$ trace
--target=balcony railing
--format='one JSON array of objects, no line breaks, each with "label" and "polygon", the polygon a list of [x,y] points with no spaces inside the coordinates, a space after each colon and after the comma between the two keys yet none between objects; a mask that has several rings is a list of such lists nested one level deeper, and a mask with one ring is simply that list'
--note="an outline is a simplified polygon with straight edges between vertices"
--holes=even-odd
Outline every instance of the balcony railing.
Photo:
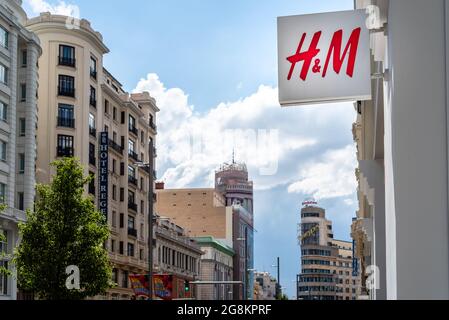
[{"label": "balcony railing", "polygon": [[94,128],[90,126],[89,127],[89,134],[94,137],[96,137],[96,128]]},{"label": "balcony railing", "polygon": [[136,229],[132,228],[128,228],[128,235],[132,236],[136,238],[137,238],[137,235],[138,231]]},{"label": "balcony railing", "polygon": [[129,132],[133,133],[134,135],[138,136],[138,129],[135,127],[131,125],[129,127]]},{"label": "balcony railing", "polygon": [[74,155],[74,150],[73,148],[65,147],[57,147],[57,157],[73,157]]},{"label": "balcony railing", "polygon": [[90,99],[90,105],[94,107],[95,109],[97,106],[97,102],[96,98],[91,96]]},{"label": "balcony railing", "polygon": [[109,140],[109,147],[110,147],[117,152],[121,154],[123,154],[123,150],[125,149],[114,141],[110,139]]},{"label": "balcony railing", "polygon": [[62,117],[58,117],[58,118],[57,122],[59,127],[74,128],[75,128],[75,119],[73,118]]},{"label": "balcony railing", "polygon": [[138,182],[136,178],[132,176],[128,176],[128,182],[131,184],[135,185],[137,187]]},{"label": "balcony railing", "polygon": [[137,204],[132,202],[128,202],[128,209],[132,210],[136,212],[138,211],[138,209]]},{"label": "balcony railing", "polygon": [[65,57],[59,56],[59,65],[64,66],[75,67],[76,63],[76,59],[74,58]]},{"label": "balcony railing", "polygon": [[133,151],[130,150],[128,153],[129,157],[136,161],[137,162],[139,162],[139,159],[138,154]]},{"label": "balcony railing", "polygon": [[58,95],[61,96],[71,97],[75,97],[75,88],[68,87],[64,87],[58,86]]}]

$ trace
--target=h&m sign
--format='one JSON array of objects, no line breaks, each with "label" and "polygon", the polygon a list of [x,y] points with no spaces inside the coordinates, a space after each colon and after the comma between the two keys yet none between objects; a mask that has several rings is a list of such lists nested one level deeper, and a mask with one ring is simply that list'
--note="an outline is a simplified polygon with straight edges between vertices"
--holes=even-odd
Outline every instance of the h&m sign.
[{"label": "h&m sign", "polygon": [[278,17],[278,54],[279,76],[279,98],[281,105],[305,104],[325,102],[357,100],[371,100],[371,87],[369,33],[366,23],[367,17],[365,10],[356,10],[318,14]]}]

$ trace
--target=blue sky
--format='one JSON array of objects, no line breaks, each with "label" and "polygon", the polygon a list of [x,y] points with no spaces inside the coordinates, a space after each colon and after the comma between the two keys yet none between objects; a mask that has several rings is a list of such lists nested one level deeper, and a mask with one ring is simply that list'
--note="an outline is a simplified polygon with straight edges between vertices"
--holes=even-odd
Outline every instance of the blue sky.
[{"label": "blue sky", "polygon": [[[296,234],[301,201],[313,195],[328,212],[328,217],[333,220],[336,237],[349,240],[351,217],[355,215],[356,202],[354,169],[356,165],[351,129],[356,114],[350,103],[281,109],[277,101],[277,75],[276,20],[278,16],[353,9],[353,0],[294,1],[290,0],[249,0],[221,1],[215,0],[163,1],[131,0],[126,2],[115,0],[67,0],[63,3],[58,1],[24,0],[24,5],[30,17],[43,10],[70,14],[78,7],[81,17],[90,20],[94,28],[102,33],[106,44],[112,52],[105,56],[105,65],[123,84],[128,91],[149,90],[158,101],[161,111],[158,120],[160,131],[158,138],[158,173],[169,187],[212,187],[212,174],[220,163],[230,160],[233,146],[223,146],[223,135],[238,129],[257,131],[261,129],[274,130],[278,133],[276,149],[278,155],[276,172],[268,176],[260,174],[261,163],[273,153],[271,147],[265,152],[249,147],[236,150],[237,160],[246,161],[256,186],[255,201],[256,233],[255,237],[256,269],[275,273],[274,265],[277,255],[281,257],[281,281],[290,296],[295,295],[294,280],[300,268],[300,254]],[[193,131],[197,132],[195,138],[201,141],[200,151],[193,152],[185,138]]]}]

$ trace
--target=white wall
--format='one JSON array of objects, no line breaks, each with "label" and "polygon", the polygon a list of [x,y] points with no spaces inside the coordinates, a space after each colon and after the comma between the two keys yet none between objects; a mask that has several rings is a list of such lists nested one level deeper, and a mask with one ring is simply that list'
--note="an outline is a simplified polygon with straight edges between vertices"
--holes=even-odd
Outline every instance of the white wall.
[{"label": "white wall", "polygon": [[445,0],[424,1],[420,0],[391,0],[389,6],[388,29],[388,54],[390,77],[386,90],[385,125],[386,132],[385,141],[386,195],[387,271],[387,293],[389,299],[449,299],[449,249],[447,125],[446,97],[447,93],[446,72],[445,29]]}]

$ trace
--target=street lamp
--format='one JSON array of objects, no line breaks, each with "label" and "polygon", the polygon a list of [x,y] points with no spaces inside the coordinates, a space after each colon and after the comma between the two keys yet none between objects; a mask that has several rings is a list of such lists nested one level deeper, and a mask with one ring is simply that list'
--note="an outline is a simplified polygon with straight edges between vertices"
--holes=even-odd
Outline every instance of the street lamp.
[{"label": "street lamp", "polygon": [[149,255],[148,259],[149,265],[149,300],[153,300],[153,239],[154,211],[153,209],[154,205],[154,201],[153,197],[154,189],[153,190],[154,182],[154,170],[153,166],[154,158],[154,150],[153,141],[154,140],[150,139],[149,144],[149,154],[150,162],[148,163],[139,162],[135,164],[139,168],[148,168],[150,178],[149,179],[148,202],[148,220],[149,226],[148,237]]},{"label": "street lamp", "polygon": [[280,275],[280,257],[278,257],[277,260],[277,265],[272,265],[273,268],[277,268],[277,298],[280,299],[281,290]]}]

